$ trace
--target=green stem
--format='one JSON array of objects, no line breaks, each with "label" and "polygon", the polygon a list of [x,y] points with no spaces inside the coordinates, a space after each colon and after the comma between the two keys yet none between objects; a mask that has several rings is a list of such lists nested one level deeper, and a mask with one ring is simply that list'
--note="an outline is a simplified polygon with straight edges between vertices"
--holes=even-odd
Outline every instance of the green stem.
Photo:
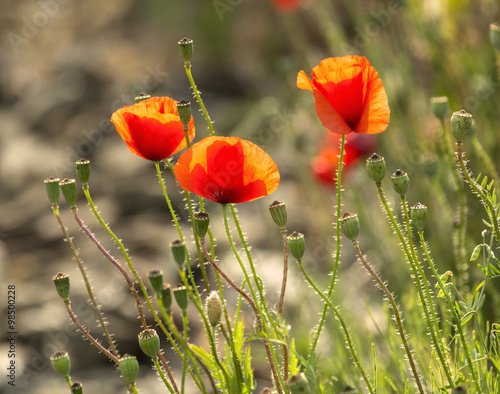
[{"label": "green stem", "polygon": [[[187,367],[187,355],[185,350],[182,365],[181,386],[181,393],[184,394],[185,390],[185,382]],[[183,310],[182,314],[183,328],[183,338],[185,342],[188,342],[188,317],[186,311]]]},{"label": "green stem", "polygon": [[[336,248],[334,264],[332,272],[332,276],[327,293],[328,300],[330,299],[333,292],[336,281],[337,272],[340,259],[341,244],[340,225],[339,220],[341,216],[341,202],[342,182],[341,182],[343,163],[345,144],[345,135],[342,135],[341,139],[341,143],[339,161],[337,172],[337,192],[336,227]],[[325,320],[328,308],[328,305],[325,303],[319,322],[315,331],[309,355],[309,363],[314,355]]]},{"label": "green stem", "polygon": [[454,302],[451,296],[437,271],[434,263],[430,255],[426,242],[424,238],[423,230],[419,230],[420,243],[427,261],[435,278],[437,281],[440,288],[443,292],[448,305],[448,309],[452,315],[454,321],[459,334],[460,340],[466,356],[467,363],[471,371],[473,379],[477,392],[480,394],[481,390],[474,367],[469,351],[467,343],[462,329],[461,322],[457,314],[455,307]]},{"label": "green stem", "polygon": [[208,126],[210,132],[210,136],[214,136],[214,131],[212,122],[208,113],[204,105],[199,92],[192,76],[191,69],[191,64],[188,60],[185,63],[185,70],[194,93],[197,100],[202,110]]},{"label": "green stem", "polygon": [[308,283],[325,302],[325,306],[331,308],[341,325],[346,340],[347,346],[351,354],[352,359],[360,372],[365,383],[368,389],[371,394],[375,394],[376,391],[373,388],[357,356],[350,334],[346,325],[338,309],[327,296],[318,287],[310,277],[305,270],[303,266],[302,260],[297,260],[298,263],[303,275]]},{"label": "green stem", "polygon": [[170,393],[175,394],[175,392],[170,384],[166,378],[160,365],[158,361],[158,357],[156,357],[152,359],[156,369],[158,372],[165,386],[166,386]]},{"label": "green stem", "polygon": [[132,389],[134,394],[139,394],[138,389],[137,391],[137,387],[135,383],[134,382],[131,386]]},{"label": "green stem", "polygon": [[495,180],[500,181],[500,178],[490,157],[484,149],[481,143],[475,134],[472,138],[472,142],[473,146],[480,158],[481,158],[489,173]]},{"label": "green stem", "polygon": [[418,389],[421,394],[425,393],[424,389],[423,389],[413,356],[406,339],[406,335],[403,327],[401,315],[398,307],[392,294],[389,290],[384,282],[367,261],[363,255],[359,247],[359,242],[355,240],[353,244],[359,259],[365,268],[375,280],[382,290],[383,290],[389,301],[393,310],[394,315],[402,343],[406,352],[414,378],[417,384]]},{"label": "green stem", "polygon": [[70,389],[71,389],[72,383],[71,378],[69,375],[65,377],[65,379]]},{"label": "green stem", "polygon": [[[85,285],[88,294],[93,308],[98,317],[101,327],[113,354],[117,357],[119,357],[119,353],[110,334],[106,324],[105,319],[98,305],[94,295],[82,261],[79,256],[66,227],[63,223],[59,211],[59,207],[53,204],[52,209],[61,230],[67,243],[71,250],[73,257],[77,264]],[[74,215],[77,215],[77,209],[73,210]]]}]

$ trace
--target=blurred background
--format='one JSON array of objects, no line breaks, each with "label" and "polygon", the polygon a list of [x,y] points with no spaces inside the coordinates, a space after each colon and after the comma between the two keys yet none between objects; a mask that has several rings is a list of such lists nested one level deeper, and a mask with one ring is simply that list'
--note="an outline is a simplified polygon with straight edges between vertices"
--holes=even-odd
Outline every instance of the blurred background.
[{"label": "blurred background", "polygon": [[[383,134],[350,140],[358,158],[349,162],[345,170],[343,206],[361,216],[361,247],[399,295],[410,279],[402,254],[380,208],[375,187],[364,172],[364,160],[374,151],[385,157],[390,174],[399,168],[411,176],[409,204],[421,202],[429,206],[430,223],[427,237],[441,271],[459,269],[451,254],[457,193],[447,163],[439,153],[440,124],[429,109],[429,97],[448,95],[453,112],[463,108],[475,116],[478,139],[497,164],[500,160],[497,119],[500,94],[494,51],[488,37],[490,23],[497,21],[500,4],[495,0],[291,0],[212,0],[208,1],[134,0],[26,0],[3,0],[0,20],[0,278],[2,300],[6,300],[8,283],[17,286],[16,388],[25,393],[64,393],[65,381],[53,371],[47,358],[58,349],[71,352],[74,378],[96,393],[126,392],[118,372],[76,333],[50,280],[59,270],[72,275],[72,303],[84,323],[92,330],[95,318],[86,302],[84,289],[45,195],[43,180],[50,176],[76,178],[74,162],[82,157],[91,160],[91,192],[101,213],[128,248],[141,275],[161,267],[167,280],[177,285],[176,268],[170,256],[169,243],[177,238],[152,164],[130,153],[109,120],[114,110],[130,104],[140,92],[193,101],[198,140],[208,135],[206,124],[192,96],[177,43],[184,36],[194,40],[193,74],[218,135],[234,135],[258,143],[277,163],[283,181],[274,196],[238,206],[240,218],[256,256],[271,304],[277,302],[281,273],[281,238],[266,209],[276,199],[287,202],[290,230],[305,233],[307,241],[306,268],[326,288],[334,249],[336,185],[327,181],[336,167],[336,154],[322,152],[320,147],[338,148],[338,141],[327,134],[315,114],[313,95],[296,87],[297,72],[304,69],[307,74],[326,56],[365,55],[381,76],[389,98],[392,122]],[[76,226],[66,205],[61,201],[62,215],[86,264],[99,301],[107,315],[121,352],[137,354],[135,306],[125,284]],[[342,304],[349,321],[359,323],[359,331],[374,330],[373,320],[380,309],[381,296],[357,264],[349,244],[345,242],[335,302]],[[322,305],[293,268],[284,310],[300,349],[307,351],[308,336]],[[470,201],[467,248],[481,241],[483,210],[467,190]],[[217,204],[207,204],[218,241],[220,262],[230,261]],[[139,387],[150,394],[164,392],[144,359]],[[79,212],[109,250],[118,252],[101,230],[82,199]],[[170,172],[163,173],[177,212],[185,220],[184,203]],[[464,147],[475,173],[489,174],[467,143]],[[8,362],[6,342],[2,336],[0,351],[2,371]],[[265,386],[269,371],[256,365],[261,388]],[[388,197],[397,208],[396,196],[386,183]],[[3,373],[0,392],[9,391]],[[472,265],[467,285],[476,281]],[[1,301],[0,308],[4,317],[7,302]],[[492,318],[497,317],[494,306],[489,304]],[[324,354],[332,349],[325,339]],[[190,334],[196,339],[197,330],[194,326]]]}]

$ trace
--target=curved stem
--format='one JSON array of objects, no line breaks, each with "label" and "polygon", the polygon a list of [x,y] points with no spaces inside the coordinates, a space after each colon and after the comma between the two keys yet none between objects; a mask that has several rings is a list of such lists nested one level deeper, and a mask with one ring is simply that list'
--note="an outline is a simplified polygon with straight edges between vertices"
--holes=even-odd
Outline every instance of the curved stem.
[{"label": "curved stem", "polygon": [[359,241],[353,241],[353,245],[361,262],[365,268],[375,280],[384,292],[388,299],[391,305],[397,325],[399,334],[404,347],[418,388],[420,393],[424,394],[425,392],[422,386],[413,356],[406,339],[406,335],[403,327],[401,315],[398,307],[392,294],[389,290],[384,282],[374,270],[364,257],[359,247]]},{"label": "curved stem", "polygon": [[[337,272],[340,259],[341,245],[340,225],[339,221],[341,216],[341,199],[342,185],[341,181],[345,146],[345,135],[342,135],[341,140],[339,162],[337,172],[337,198],[336,221],[336,248],[334,264],[332,272],[332,276],[327,293],[327,297],[330,298],[333,292],[336,281]],[[325,320],[328,308],[328,304],[325,304],[316,330],[315,331],[313,341],[310,349],[309,362],[314,355]]]},{"label": "curved stem", "polygon": [[160,365],[158,361],[158,357],[156,357],[152,359],[156,369],[158,372],[165,386],[166,386],[170,393],[176,394],[175,393],[175,392],[170,384],[166,378]]}]

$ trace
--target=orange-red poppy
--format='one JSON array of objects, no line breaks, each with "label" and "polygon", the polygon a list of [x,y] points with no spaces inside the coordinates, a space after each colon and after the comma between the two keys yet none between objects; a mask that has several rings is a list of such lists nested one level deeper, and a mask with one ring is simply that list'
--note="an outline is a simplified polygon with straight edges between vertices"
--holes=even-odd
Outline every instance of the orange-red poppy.
[{"label": "orange-red poppy", "polygon": [[[167,97],[152,97],[135,104],[121,108],[113,113],[111,120],[122,138],[133,153],[145,159],[155,161],[159,161],[165,159],[186,147],[186,141],[182,123],[179,117],[175,100]],[[188,125],[189,129],[188,133],[191,142],[195,135],[194,121],[192,117]]]},{"label": "orange-red poppy", "polygon": [[235,137],[219,137],[213,136],[205,138],[193,146],[181,155],[175,166],[175,176],[182,188],[218,203],[238,203],[251,201],[270,194],[277,189],[280,178],[276,164],[263,150],[252,142]]},{"label": "orange-red poppy", "polygon": [[353,56],[346,56],[325,59],[312,69],[312,80],[308,78],[304,71],[300,71],[297,78],[297,86],[302,89],[311,90],[315,98],[315,105],[317,114],[324,126],[332,132],[340,134],[347,134],[353,132],[363,134],[374,134],[382,132],[386,129],[390,119],[390,111],[386,93],[378,74],[365,57]]},{"label": "orange-red poppy", "polygon": [[273,0],[273,3],[276,9],[287,12],[288,11],[292,11],[296,9],[300,6],[302,0]]},{"label": "orange-red poppy", "polygon": [[[327,132],[324,138],[319,142],[318,153],[311,161],[310,166],[311,171],[317,180],[326,185],[332,186],[336,184],[336,177],[340,154],[340,135]],[[346,141],[343,159],[344,170],[347,169],[357,163],[359,158],[373,151],[374,145],[373,137],[366,135],[351,133],[346,136]]]}]

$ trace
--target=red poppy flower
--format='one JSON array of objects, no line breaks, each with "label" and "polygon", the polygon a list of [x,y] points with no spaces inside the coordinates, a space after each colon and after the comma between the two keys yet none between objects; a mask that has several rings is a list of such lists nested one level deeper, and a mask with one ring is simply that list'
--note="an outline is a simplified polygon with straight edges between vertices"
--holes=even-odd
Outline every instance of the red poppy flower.
[{"label": "red poppy flower", "polygon": [[300,71],[297,78],[297,86],[302,89],[312,90],[315,100],[316,112],[323,125],[331,131],[340,134],[347,134],[353,132],[363,134],[376,134],[384,131],[389,123],[390,113],[386,93],[378,74],[365,57],[350,56],[327,58],[319,63],[312,71],[312,80],[308,78],[304,71]]},{"label": "red poppy flower", "polygon": [[[335,134],[328,132],[319,144],[319,150],[318,155],[313,158],[310,164],[311,171],[320,182],[332,186],[336,184],[336,174],[338,167],[340,152],[340,135]],[[359,158],[373,151],[374,140],[371,136],[351,133],[347,135],[343,160],[344,169],[347,169],[357,163]]]},{"label": "red poppy flower", "polygon": [[[111,119],[118,132],[129,148],[133,153],[145,159],[156,161],[162,160],[172,155],[186,147],[185,135],[183,129],[183,125],[179,117],[175,100],[167,97],[152,97],[136,104],[124,107],[114,112]],[[195,135],[194,120],[191,117],[188,133],[191,141]]]},{"label": "red poppy flower", "polygon": [[182,188],[218,203],[238,203],[251,201],[270,194],[277,189],[280,177],[276,164],[261,148],[251,142],[234,137],[207,137],[194,145],[181,155],[175,167],[175,176]]},{"label": "red poppy flower", "polygon": [[277,10],[286,12],[289,11],[293,11],[299,7],[302,0],[273,0],[273,4]]}]

